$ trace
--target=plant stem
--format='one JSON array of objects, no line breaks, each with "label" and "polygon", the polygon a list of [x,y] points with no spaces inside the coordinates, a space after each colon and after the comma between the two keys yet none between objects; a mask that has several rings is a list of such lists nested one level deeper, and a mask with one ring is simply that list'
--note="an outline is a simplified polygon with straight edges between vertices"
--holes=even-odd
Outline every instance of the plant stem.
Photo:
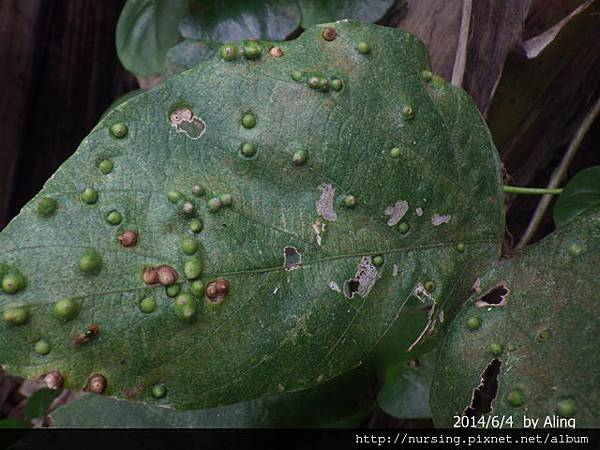
[{"label": "plant stem", "polygon": [[452,76],[451,80],[451,84],[460,87],[462,86],[466,64],[468,41],[472,11],[472,0],[463,0],[460,30],[455,57]]},{"label": "plant stem", "polygon": [[[600,111],[600,96],[584,117],[573,138],[561,162],[553,174],[548,184],[547,188],[555,188],[562,180],[572,160],[580,146],[585,136],[597,117]],[[517,249],[524,246],[531,240],[545,213],[550,204],[552,198],[549,194],[541,198],[541,199],[525,232],[516,246]]]},{"label": "plant stem", "polygon": [[518,194],[528,194],[547,195],[545,194],[552,195],[561,194],[563,190],[562,188],[535,188],[515,186],[503,186],[503,190],[505,193]]}]

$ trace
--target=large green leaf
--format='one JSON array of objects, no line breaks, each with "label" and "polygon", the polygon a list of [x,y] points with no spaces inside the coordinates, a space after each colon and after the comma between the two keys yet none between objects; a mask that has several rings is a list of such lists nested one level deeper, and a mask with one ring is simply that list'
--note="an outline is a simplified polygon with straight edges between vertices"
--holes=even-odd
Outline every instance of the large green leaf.
[{"label": "large green leaf", "polygon": [[553,210],[553,218],[556,226],[561,226],[579,216],[594,210],[600,208],[600,165],[582,170],[573,177],[565,187],[558,199]]},{"label": "large green leaf", "polygon": [[306,0],[298,0],[302,14],[302,26],[306,28],[321,23],[328,22],[340,19],[350,19],[359,20],[365,22],[375,22],[382,18],[395,2],[395,0],[324,0],[320,1]]},{"label": "large green leaf", "polygon": [[[600,212],[573,220],[539,243],[527,249],[515,259],[502,261],[480,280],[480,292],[473,294],[453,323],[438,352],[439,358],[433,383],[431,407],[436,425],[450,428],[454,423],[453,416],[465,413],[486,420],[497,417],[496,428],[502,417],[513,422],[504,422],[504,427],[523,427],[525,417],[539,419],[539,428],[555,415],[574,418],[577,427],[597,427],[600,422],[600,379],[596,376],[600,354],[598,344],[600,325],[598,318],[598,294],[600,287],[598,272],[600,261],[600,213]],[[474,389],[477,393],[473,403]],[[472,404],[475,408],[466,410]]]},{"label": "large green leaf", "polygon": [[[185,409],[212,407],[281,392],[302,390],[339,375],[360,364],[402,314],[404,306],[414,293],[437,306],[436,314],[445,310],[449,298],[465,298],[473,278],[497,258],[503,231],[503,203],[498,158],[482,118],[465,92],[421,73],[430,66],[426,50],[416,38],[399,30],[351,22],[331,24],[340,32],[334,41],[323,40],[321,27],[310,28],[297,41],[281,43],[282,57],[269,56],[264,45],[256,59],[212,60],[166,81],[164,85],[124,102],[103,119],[42,190],[0,234],[3,285],[15,292],[0,294],[0,308],[7,318],[0,326],[0,359],[10,373],[32,376],[58,369],[69,388],[81,389],[95,373],[107,379],[106,393]],[[198,268],[199,257],[213,299],[228,286],[228,294],[219,302],[209,301],[185,277],[195,278]],[[156,280],[169,285],[176,270],[180,288],[201,295],[171,300]],[[153,296],[157,306],[153,313],[141,312],[140,301]],[[58,303],[61,320],[54,316],[55,301],[72,298],[76,314],[69,314],[69,303]],[[152,398],[152,386],[162,383],[168,388],[161,400]],[[34,354],[36,338],[48,342],[50,352]],[[285,271],[284,261],[298,268]],[[161,280],[152,279],[160,266]],[[333,87],[324,90],[324,79]]]},{"label": "large green leaf", "polygon": [[184,411],[90,394],[85,394],[80,398],[54,411],[51,415],[54,427],[134,427],[151,428],[174,427],[238,427],[326,427],[333,426],[345,419],[345,426],[358,426],[367,416],[373,406],[373,398],[368,395],[373,387],[374,378],[372,372],[359,368],[342,376],[308,390],[293,393],[277,395],[205,410],[194,410]]},{"label": "large green leaf", "polygon": [[267,0],[259,2],[238,1],[198,0],[190,0],[190,13],[183,18],[180,25],[181,34],[188,39],[215,42],[232,41],[246,39],[282,40],[291,34],[300,26],[301,18],[299,7],[296,1],[284,0]]},{"label": "large green leaf", "polygon": [[168,50],[177,43],[179,37],[178,26],[180,21],[188,11],[188,0],[128,0],[125,5],[118,21],[116,32],[116,47],[119,58],[124,67],[130,71],[143,76],[150,76],[162,73],[164,69],[164,61]]}]

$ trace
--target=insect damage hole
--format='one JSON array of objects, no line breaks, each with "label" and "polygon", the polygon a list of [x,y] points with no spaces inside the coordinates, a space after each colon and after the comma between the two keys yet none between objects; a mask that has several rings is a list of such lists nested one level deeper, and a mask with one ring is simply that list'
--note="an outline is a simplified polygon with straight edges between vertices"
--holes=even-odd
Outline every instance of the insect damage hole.
[{"label": "insect damage hole", "polygon": [[475,302],[475,305],[479,307],[498,307],[505,306],[507,302],[510,291],[506,282],[507,281],[503,281],[488,291]]},{"label": "insect damage hole", "polygon": [[388,226],[393,226],[400,222],[400,221],[405,215],[409,208],[407,201],[403,200],[398,200],[395,204],[387,207],[384,211],[384,215],[389,216],[387,223]]},{"label": "insect damage hole", "polygon": [[373,265],[371,257],[363,257],[359,263],[355,276],[345,281],[343,288],[343,292],[346,297],[352,299],[357,293],[361,298],[366,298],[377,280],[377,275],[378,273],[376,267]]},{"label": "insect damage hole", "polygon": [[292,246],[284,246],[284,270],[289,271],[297,269],[302,266],[302,256],[296,248]]},{"label": "insect damage hole", "polygon": [[480,383],[473,391],[472,397],[470,405],[465,408],[462,415],[469,417],[473,417],[477,419],[492,411],[492,401],[496,398],[498,390],[498,378],[500,373],[501,363],[500,359],[494,358],[489,363],[480,376]]},{"label": "insect damage hole", "polygon": [[179,108],[169,113],[169,124],[176,129],[178,133],[183,133],[191,139],[195,140],[200,138],[206,130],[206,124],[201,118],[194,115],[191,109],[187,108]]},{"label": "insect damage hole", "polygon": [[331,184],[322,184],[318,187],[321,192],[320,197],[316,203],[316,212],[324,219],[328,221],[334,221],[337,219],[337,215],[334,209],[335,187],[334,189]]}]

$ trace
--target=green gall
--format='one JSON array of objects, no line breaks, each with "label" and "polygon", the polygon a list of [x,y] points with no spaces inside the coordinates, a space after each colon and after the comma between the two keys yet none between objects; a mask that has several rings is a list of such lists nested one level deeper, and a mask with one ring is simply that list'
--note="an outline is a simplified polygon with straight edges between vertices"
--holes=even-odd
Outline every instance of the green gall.
[{"label": "green gall", "polygon": [[147,298],[142,299],[139,306],[141,311],[145,313],[152,313],[156,308],[156,303],[155,299],[150,297],[145,297]]},{"label": "green gall", "polygon": [[570,399],[565,399],[557,403],[556,410],[557,414],[563,417],[571,417],[575,414],[576,410],[575,404],[574,400]]},{"label": "green gall", "polygon": [[421,78],[426,82],[430,82],[432,79],[433,75],[431,71],[427,70],[423,70],[421,73]]},{"label": "green gall", "polygon": [[236,45],[232,44],[225,44],[223,45],[222,45],[219,51],[221,58],[227,61],[231,61],[235,59],[236,59],[238,51]]},{"label": "green gall", "polygon": [[50,351],[50,346],[47,342],[43,340],[39,340],[34,346],[34,351],[39,355],[47,355]]},{"label": "green gall", "polygon": [[353,195],[348,195],[344,197],[344,205],[349,208],[353,208],[356,206],[357,202],[357,198]]},{"label": "green gall", "polygon": [[89,204],[93,204],[97,202],[98,198],[98,191],[92,188],[87,187],[81,194],[80,197],[83,202]]},{"label": "green gall", "polygon": [[126,136],[128,132],[128,128],[126,124],[121,122],[119,122],[110,126],[109,131],[110,129],[110,134],[114,137],[118,139],[122,139]]},{"label": "green gall", "polygon": [[37,211],[39,215],[46,217],[52,215],[56,211],[57,207],[57,202],[55,199],[48,197],[43,197],[38,201],[37,206]]},{"label": "green gall", "polygon": [[121,213],[113,210],[106,214],[105,220],[110,224],[113,225],[117,225],[121,223],[123,219]]},{"label": "green gall", "polygon": [[204,293],[205,287],[204,283],[201,281],[197,280],[192,283],[191,286],[190,290],[192,294],[199,297],[200,296]]},{"label": "green gall", "polygon": [[343,87],[343,82],[342,80],[338,78],[335,78],[331,80],[330,85],[331,89],[335,91],[341,91]]},{"label": "green gall", "polygon": [[547,329],[542,329],[544,330],[540,330],[537,337],[538,341],[543,342],[548,340],[551,336],[551,332]]},{"label": "green gall", "polygon": [[94,273],[98,272],[101,268],[102,264],[102,260],[100,255],[93,251],[89,251],[81,255],[79,259],[79,268],[82,272],[89,273]]},{"label": "green gall", "polygon": [[361,54],[366,54],[370,53],[371,49],[369,44],[365,42],[359,42],[357,46],[357,51]]},{"label": "green gall", "polygon": [[160,399],[165,397],[167,393],[167,389],[164,384],[157,384],[152,387],[151,392],[152,392],[152,396],[157,399]]},{"label": "green gall", "polygon": [[177,314],[180,319],[185,322],[192,322],[195,318],[197,310],[197,308],[189,306],[185,306],[177,309]]},{"label": "green gall", "polygon": [[572,244],[569,249],[569,253],[573,256],[577,256],[580,255],[583,251],[584,250],[582,246],[578,244]]},{"label": "green gall", "polygon": [[242,118],[241,122],[243,127],[247,129],[253,128],[256,124],[256,118],[254,114],[250,113],[247,113],[242,116]]},{"label": "green gall", "polygon": [[188,293],[183,293],[177,297],[175,301],[176,307],[183,307],[185,306],[196,307],[196,303],[194,298]]},{"label": "green gall", "polygon": [[508,393],[506,398],[507,402],[510,406],[517,407],[518,407],[522,406],[525,402],[525,398],[524,394],[521,389],[516,388],[512,390]]},{"label": "green gall", "polygon": [[461,253],[463,253],[464,252],[466,247],[464,243],[458,243],[456,246],[456,250]]},{"label": "green gall", "polygon": [[191,191],[194,196],[199,197],[203,196],[205,193],[206,192],[204,187],[201,185],[194,185],[193,187],[192,185]]},{"label": "green gall", "polygon": [[400,148],[396,147],[390,149],[390,157],[395,158],[395,159],[400,157],[401,153],[401,152]]},{"label": "green gall", "polygon": [[219,198],[224,206],[230,206],[232,203],[232,198],[231,194],[221,194],[219,197]]},{"label": "green gall", "polygon": [[494,356],[498,357],[502,354],[503,350],[503,346],[500,343],[494,342],[490,344],[489,349],[490,353]]},{"label": "green gall", "polygon": [[400,222],[398,225],[398,229],[401,234],[405,234],[409,231],[409,227],[408,223],[404,222]]},{"label": "green gall", "polygon": [[207,206],[210,212],[216,212],[221,208],[222,204],[222,203],[221,199],[217,197],[213,197],[208,201]]},{"label": "green gall", "polygon": [[306,162],[308,155],[307,151],[302,149],[301,149],[294,152],[292,159],[293,164],[297,166],[302,165]]},{"label": "green gall", "polygon": [[184,237],[180,242],[180,248],[183,253],[187,255],[192,255],[196,253],[198,251],[199,247],[199,242],[195,239],[191,237]]},{"label": "green gall", "polygon": [[173,298],[180,294],[181,289],[179,285],[170,285],[172,286],[168,286],[165,291],[167,296]]},{"label": "green gall", "polygon": [[27,311],[24,307],[18,306],[14,307],[10,307],[4,311],[3,316],[5,321],[9,324],[14,326],[18,326],[23,324],[27,321],[28,315]]},{"label": "green gall", "polygon": [[258,42],[254,41],[247,41],[244,46],[243,49],[243,54],[245,58],[250,59],[256,59],[260,57],[262,49]]},{"label": "green gall", "polygon": [[54,305],[54,313],[55,317],[63,321],[67,321],[73,318],[77,313],[77,305],[74,300],[70,299],[62,299],[64,300],[57,301]]},{"label": "green gall", "polygon": [[184,198],[183,194],[180,191],[172,190],[167,193],[167,198],[170,203],[177,204]]},{"label": "green gall", "polygon": [[472,316],[467,319],[467,320],[466,324],[468,329],[473,331],[479,329],[481,325],[481,320],[479,316]]},{"label": "green gall", "polygon": [[424,285],[425,289],[429,292],[433,292],[436,288],[436,285],[434,281],[430,280],[427,280]]},{"label": "green gall", "polygon": [[296,70],[291,72],[291,78],[295,81],[301,81],[303,78],[303,73],[300,71]]},{"label": "green gall", "polygon": [[255,155],[256,153],[256,147],[254,144],[250,143],[243,143],[240,149],[241,154],[246,157],[251,157]]},{"label": "green gall", "polygon": [[321,77],[319,80],[319,89],[326,91],[329,89],[329,81],[325,78]]},{"label": "green gall", "polygon": [[184,272],[187,279],[191,280],[195,280],[201,275],[203,266],[201,261],[196,258],[186,261],[184,264]]},{"label": "green gall", "polygon": [[414,111],[412,107],[407,105],[403,107],[401,112],[403,117],[407,119],[411,119],[414,115]]},{"label": "green gall", "polygon": [[384,263],[384,257],[381,255],[376,255],[372,258],[372,262],[375,267],[381,267]]},{"label": "green gall", "polygon": [[98,168],[101,173],[105,175],[111,173],[114,167],[112,161],[108,160],[103,160],[98,164]]},{"label": "green gall", "polygon": [[19,292],[24,289],[26,285],[26,281],[24,277],[20,272],[16,271],[12,271],[5,274],[2,278],[2,291],[7,294],[15,294]]},{"label": "green gall", "polygon": [[198,219],[194,219],[190,221],[189,228],[193,233],[199,233],[201,232],[203,228],[203,224],[202,220]]}]

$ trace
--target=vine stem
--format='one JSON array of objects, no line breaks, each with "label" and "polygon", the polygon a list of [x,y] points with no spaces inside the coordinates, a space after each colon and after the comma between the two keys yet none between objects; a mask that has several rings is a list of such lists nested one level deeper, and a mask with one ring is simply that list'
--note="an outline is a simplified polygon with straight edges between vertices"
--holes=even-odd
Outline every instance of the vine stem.
[{"label": "vine stem", "polygon": [[[587,113],[577,130],[564,156],[559,165],[553,173],[547,187],[549,189],[556,188],[563,178],[572,160],[580,146],[585,136],[597,117],[600,110],[600,97],[598,97],[593,105]],[[544,195],[540,200],[524,234],[522,236],[515,248],[520,248],[526,245],[530,241],[538,227],[552,199],[552,195]]]},{"label": "vine stem", "polygon": [[527,194],[548,195],[552,195],[561,194],[563,190],[562,188],[535,188],[515,186],[509,186],[505,185],[502,190],[506,193],[515,194]]},{"label": "vine stem", "polygon": [[455,57],[452,76],[451,80],[451,84],[460,87],[462,86],[466,65],[467,51],[472,9],[472,0],[463,0],[460,30]]}]

